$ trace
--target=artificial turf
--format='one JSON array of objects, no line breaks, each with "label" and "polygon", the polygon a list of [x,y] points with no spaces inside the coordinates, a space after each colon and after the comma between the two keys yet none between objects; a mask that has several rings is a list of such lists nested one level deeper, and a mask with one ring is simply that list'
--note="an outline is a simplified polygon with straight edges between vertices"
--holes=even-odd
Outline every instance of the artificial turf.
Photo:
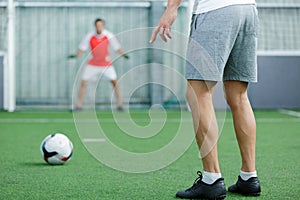
[{"label": "artificial turf", "polygon": [[[47,111],[37,112],[20,111],[13,113],[0,112],[0,199],[131,199],[159,199],[163,200],[174,199],[176,191],[191,186],[196,177],[196,171],[202,169],[195,141],[182,156],[169,166],[156,171],[138,174],[122,172],[106,166],[93,157],[86,149],[79,138],[71,113]],[[299,199],[300,189],[300,118],[290,116],[273,111],[256,111],[257,123],[257,168],[262,188],[262,193],[260,197],[251,198],[227,193],[227,199]],[[184,131],[192,132],[190,112],[167,111],[167,120],[162,130],[155,136],[145,139],[139,139],[124,134],[114,121],[110,111],[98,111],[97,117],[104,120],[99,120],[101,126],[107,134],[107,138],[121,148],[138,153],[142,153],[154,151],[162,147],[175,137],[174,135],[180,124],[175,120],[182,116],[186,120],[181,123],[185,124]],[[232,122],[230,118],[230,112],[226,112],[226,118],[219,141],[219,156],[222,173],[227,187],[235,182],[240,168],[240,158],[237,143],[234,135]],[[39,151],[40,144],[44,137],[55,132],[65,133],[72,141],[74,145],[74,153],[72,159],[63,166],[50,166],[44,162]],[[147,111],[132,111],[130,116],[139,126],[147,126],[151,121]],[[161,119],[161,112],[152,114],[153,118]],[[123,113],[119,113],[118,117],[128,117]]]}]

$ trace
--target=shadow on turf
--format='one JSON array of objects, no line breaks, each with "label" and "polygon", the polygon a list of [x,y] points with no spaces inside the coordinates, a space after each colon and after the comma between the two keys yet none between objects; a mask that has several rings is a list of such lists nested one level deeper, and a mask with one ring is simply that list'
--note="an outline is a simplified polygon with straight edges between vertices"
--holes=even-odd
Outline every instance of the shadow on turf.
[{"label": "shadow on turf", "polygon": [[[243,199],[241,200],[254,199],[260,199],[258,198],[262,196],[244,196],[237,194],[227,192],[226,195],[226,196],[225,200],[230,199],[236,199],[240,200]],[[181,198],[176,198],[176,196],[174,196],[173,199],[175,200],[175,199],[179,200]]]},{"label": "shadow on turf", "polygon": [[41,167],[51,167],[60,166],[64,166],[62,165],[50,165],[46,163],[40,162],[23,162],[25,163],[20,163],[20,165],[31,167],[36,167],[34,166]]}]

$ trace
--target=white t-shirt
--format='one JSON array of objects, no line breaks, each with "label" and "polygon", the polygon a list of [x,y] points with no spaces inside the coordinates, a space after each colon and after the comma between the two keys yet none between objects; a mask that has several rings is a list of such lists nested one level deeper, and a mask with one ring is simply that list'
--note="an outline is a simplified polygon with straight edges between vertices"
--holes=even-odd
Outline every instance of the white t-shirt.
[{"label": "white t-shirt", "polygon": [[222,8],[228,6],[233,5],[252,4],[256,4],[255,0],[195,0],[194,9],[193,14],[198,14],[207,12]]}]

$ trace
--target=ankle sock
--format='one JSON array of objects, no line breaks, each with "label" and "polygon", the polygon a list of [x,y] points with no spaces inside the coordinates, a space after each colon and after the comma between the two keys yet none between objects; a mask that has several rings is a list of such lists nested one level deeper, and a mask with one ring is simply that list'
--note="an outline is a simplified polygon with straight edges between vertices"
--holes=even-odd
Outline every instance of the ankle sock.
[{"label": "ankle sock", "polygon": [[240,176],[242,179],[242,180],[246,181],[251,178],[253,177],[257,177],[257,172],[256,171],[250,172],[245,172],[241,170],[240,171]]},{"label": "ankle sock", "polygon": [[204,171],[203,174],[202,181],[207,184],[211,184],[215,182],[217,179],[221,178],[221,173],[216,173],[208,172]]}]

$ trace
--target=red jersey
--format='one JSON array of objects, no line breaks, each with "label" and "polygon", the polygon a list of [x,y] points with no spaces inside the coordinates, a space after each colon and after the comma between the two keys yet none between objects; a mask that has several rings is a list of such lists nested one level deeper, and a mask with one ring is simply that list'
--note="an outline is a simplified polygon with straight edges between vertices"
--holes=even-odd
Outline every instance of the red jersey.
[{"label": "red jersey", "polygon": [[87,34],[83,41],[80,43],[79,48],[80,50],[85,51],[89,49],[90,49],[91,53],[91,56],[88,62],[88,64],[93,66],[100,67],[105,67],[110,66],[112,65],[110,56],[109,51],[110,44],[114,50],[116,50],[120,49],[120,44],[112,33],[104,29],[100,35],[94,32],[92,33]]}]

